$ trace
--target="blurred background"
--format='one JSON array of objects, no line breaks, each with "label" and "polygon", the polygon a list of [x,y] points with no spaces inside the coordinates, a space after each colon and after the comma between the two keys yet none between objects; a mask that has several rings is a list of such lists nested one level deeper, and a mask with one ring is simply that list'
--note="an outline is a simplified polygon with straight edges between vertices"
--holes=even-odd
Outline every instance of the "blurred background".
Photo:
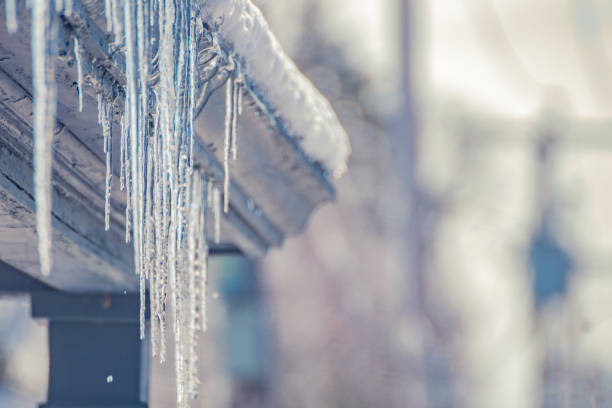
[{"label": "blurred background", "polygon": [[[337,202],[317,209],[303,234],[287,241],[254,266],[237,259],[212,260],[210,327],[201,343],[200,358],[202,385],[194,407],[612,407],[612,258],[611,209],[612,145],[612,2],[607,0],[256,0],[289,56],[331,102],[352,139],[353,153],[347,174],[337,182]],[[0,407],[32,407],[45,400],[47,371],[46,328],[28,318],[28,299],[2,299],[0,305]],[[174,406],[173,364],[153,362],[150,407]]]}]

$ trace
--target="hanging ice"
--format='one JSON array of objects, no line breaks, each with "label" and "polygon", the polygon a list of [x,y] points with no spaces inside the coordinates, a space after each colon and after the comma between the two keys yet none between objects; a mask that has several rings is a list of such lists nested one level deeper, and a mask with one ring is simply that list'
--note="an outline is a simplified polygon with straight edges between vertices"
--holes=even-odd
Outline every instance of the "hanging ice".
[{"label": "hanging ice", "polygon": [[[125,240],[133,244],[135,269],[139,276],[140,312],[140,337],[145,338],[145,296],[148,284],[150,298],[151,344],[153,353],[164,362],[166,354],[167,310],[172,322],[178,407],[187,407],[189,398],[196,398],[198,385],[196,345],[199,332],[207,329],[206,300],[209,217],[213,217],[212,230],[216,244],[220,241],[221,205],[227,213],[229,208],[230,158],[237,158],[236,127],[241,95],[237,64],[222,51],[217,41],[208,34],[210,58],[199,54],[199,37],[203,35],[198,5],[186,0],[173,2],[136,0],[105,0],[106,29],[113,34],[114,45],[125,52],[125,85],[116,93],[116,85],[105,72],[90,61],[79,37],[73,38],[77,77],[78,109],[83,112],[85,77],[93,85],[97,94],[98,120],[101,127],[106,166],[104,218],[106,231],[110,228],[111,215],[112,157],[112,139],[115,103],[124,106],[119,118],[120,128],[120,188],[126,191]],[[71,14],[71,0],[40,1],[32,4],[32,44],[35,102],[35,185],[41,269],[47,275],[51,266],[51,187],[51,147],[55,117],[55,94],[54,71],[58,13]],[[194,117],[211,93],[227,81],[227,105],[225,137],[225,177],[223,183],[223,204],[220,189],[204,174],[194,167]],[[15,15],[7,20],[9,32],[17,27],[14,0],[7,0],[7,15]],[[197,73],[197,66],[206,58],[208,71]]]},{"label": "hanging ice", "polygon": [[77,80],[78,102],[78,108],[79,112],[83,112],[83,92],[84,80],[81,51],[78,37],[74,37],[74,51],[77,68]]},{"label": "hanging ice", "polygon": [[112,132],[113,114],[111,96],[104,89],[104,83],[101,84],[103,88],[98,94],[98,123],[102,126],[103,140],[103,150],[105,154],[106,162],[105,200],[105,230],[109,230],[110,226],[111,200],[111,193],[113,173],[112,170]]},{"label": "hanging ice", "polygon": [[[198,11],[196,6],[185,0],[174,2],[127,0],[123,3],[123,23],[120,28],[115,19],[116,0],[107,0],[105,12],[109,31],[113,31],[116,41],[124,41],[126,65],[125,109],[121,119],[121,184],[128,196],[126,211],[126,238],[133,241],[136,270],[140,277],[140,292],[143,306],[147,280],[150,294],[151,316],[151,342],[153,351],[161,360],[165,359],[166,309],[170,314],[173,324],[177,403],[181,407],[186,405],[188,400],[196,395],[197,379],[195,348],[198,330],[202,328],[204,320],[207,248],[206,239],[206,224],[209,208],[203,186],[204,175],[193,168],[193,124],[196,95],[196,16]],[[141,338],[145,335],[144,308],[141,308]],[[154,112],[149,111],[152,99]]]},{"label": "hanging ice", "polygon": [[221,205],[220,190],[216,187],[213,188],[212,203],[212,207],[214,223],[214,229],[213,240],[215,244],[220,243],[220,229],[221,209]]},{"label": "hanging ice", "polygon": [[240,111],[239,105],[240,85],[240,81],[237,80],[235,74],[232,78],[232,82],[234,83],[233,89],[232,102],[232,111],[231,134],[231,147],[232,159],[235,161],[237,157],[237,130],[236,132],[237,124],[237,118]]},{"label": "hanging ice", "polygon": [[229,197],[230,175],[230,154],[233,137],[232,133],[233,129],[234,115],[234,85],[235,83],[233,75],[227,80],[226,91],[226,114],[225,119],[224,142],[224,192],[223,209],[226,214],[229,209]]},{"label": "hanging ice", "polygon": [[55,124],[56,102],[55,66],[57,32],[57,16],[51,8],[52,2],[44,1],[35,1],[32,5],[32,61],[34,100],[34,183],[36,202],[36,225],[39,241],[39,256],[42,275],[48,275],[51,268],[51,198],[52,144]]}]

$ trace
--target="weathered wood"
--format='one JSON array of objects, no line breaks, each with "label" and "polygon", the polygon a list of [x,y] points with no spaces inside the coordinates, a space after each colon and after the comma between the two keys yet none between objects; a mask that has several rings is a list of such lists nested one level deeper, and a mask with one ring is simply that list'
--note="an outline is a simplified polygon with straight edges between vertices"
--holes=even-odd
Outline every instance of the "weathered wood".
[{"label": "weathered wood", "polygon": [[[43,280],[54,287],[72,291],[133,290],[138,282],[133,273],[133,258],[131,245],[123,243],[126,195],[119,188],[119,160],[114,160],[111,229],[105,233],[103,226],[105,167],[101,130],[97,124],[97,110],[95,90],[85,86],[84,111],[78,113],[72,34],[78,31],[83,50],[105,68],[105,74],[120,84],[125,83],[122,54],[115,52],[102,28],[104,21],[101,3],[74,1],[74,14],[61,20],[56,77],[58,87],[57,128],[54,144],[55,152],[53,167],[53,269],[51,275]],[[238,120],[238,160],[232,163],[232,174],[230,211],[222,220],[222,247],[235,246],[249,256],[262,256],[269,247],[279,245],[285,235],[299,232],[316,205],[333,197],[333,188],[319,166],[309,160],[282,128],[282,119],[270,115],[264,102],[255,93],[247,93],[243,101],[250,106]],[[0,259],[41,280],[37,258],[32,175],[32,91],[29,13],[19,1],[19,33],[10,36],[5,29],[4,7],[0,7]],[[221,152],[223,139],[224,92],[216,92],[196,122],[195,164],[219,182],[223,179]],[[119,143],[113,143],[113,157],[119,157]],[[119,128],[117,116],[114,127],[116,137]]]},{"label": "weathered wood", "polygon": [[133,293],[122,295],[92,294],[68,294],[56,292],[39,292],[32,295],[32,317],[46,319],[48,323],[49,339],[49,381],[47,401],[41,408],[68,408],[72,407],[95,408],[116,407],[133,408],[146,408],[148,399],[149,359],[148,342],[139,340],[139,296]]}]

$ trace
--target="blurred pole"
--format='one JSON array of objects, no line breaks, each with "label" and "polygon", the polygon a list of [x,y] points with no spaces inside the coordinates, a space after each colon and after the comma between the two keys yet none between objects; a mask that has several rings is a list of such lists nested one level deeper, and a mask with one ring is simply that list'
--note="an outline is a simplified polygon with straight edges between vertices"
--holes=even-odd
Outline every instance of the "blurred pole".
[{"label": "blurred pole", "polygon": [[398,260],[404,267],[403,275],[398,279],[404,290],[398,313],[400,320],[410,321],[410,335],[419,345],[418,350],[406,350],[403,357],[395,363],[405,367],[395,367],[400,372],[406,372],[406,380],[412,383],[405,386],[396,399],[410,406],[426,407],[425,380],[423,366],[423,282],[422,278],[423,262],[420,246],[422,242],[419,222],[420,203],[416,168],[420,122],[419,124],[425,56],[424,50],[424,34],[423,3],[419,0],[401,0],[394,5],[397,7],[399,44],[399,70],[401,77],[399,83],[399,108],[389,127],[392,167],[397,176],[401,200],[395,204],[396,217],[401,224],[399,231],[399,238],[403,243]]},{"label": "blurred pole", "polygon": [[404,236],[407,244],[407,260],[405,264],[409,266],[408,274],[412,279],[407,283],[413,288],[412,299],[418,299],[419,309],[422,305],[422,261],[420,251],[418,251],[420,241],[419,214],[420,205],[418,184],[416,175],[417,171],[417,162],[418,138],[420,126],[419,120],[419,101],[422,94],[422,79],[423,75],[422,62],[423,56],[420,44],[423,40],[422,27],[423,23],[420,0],[401,0],[402,16],[400,40],[402,54],[401,61],[401,106],[394,131],[394,150],[397,167],[403,175],[404,198],[407,205]]},{"label": "blurred pole", "polygon": [[448,408],[454,406],[454,386],[448,347],[445,336],[445,328],[440,326],[435,317],[435,310],[429,309],[438,306],[440,302],[428,298],[429,289],[426,282],[427,264],[433,255],[432,243],[439,220],[439,207],[441,203],[427,193],[418,176],[420,142],[431,101],[431,94],[429,72],[429,52],[430,44],[428,36],[430,19],[429,10],[429,0],[400,0],[401,14],[400,35],[402,80],[401,85],[402,105],[394,131],[395,139],[396,162],[403,175],[404,195],[408,204],[404,234],[406,244],[407,286],[409,286],[407,307],[412,307],[420,326],[421,354],[418,363],[419,371],[418,378],[423,396],[419,406]]},{"label": "blurred pole", "polygon": [[410,268],[409,274],[411,279],[407,283],[412,286],[412,297],[418,301],[418,311],[424,313],[424,294],[423,269],[425,255],[427,251],[422,220],[425,205],[417,174],[419,142],[427,95],[427,86],[426,63],[427,59],[426,44],[426,6],[422,0],[401,0],[402,16],[400,45],[402,53],[401,62],[401,107],[394,129],[394,149],[397,167],[403,175],[402,183],[407,205],[404,235],[407,243],[407,263]]}]

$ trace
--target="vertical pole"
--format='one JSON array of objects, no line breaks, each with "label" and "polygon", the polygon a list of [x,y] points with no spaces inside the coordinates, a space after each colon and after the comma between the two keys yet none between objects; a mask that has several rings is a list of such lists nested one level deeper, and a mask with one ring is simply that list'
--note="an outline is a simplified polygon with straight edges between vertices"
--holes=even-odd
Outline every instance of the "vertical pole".
[{"label": "vertical pole", "polygon": [[233,382],[233,406],[263,407],[267,405],[268,369],[268,352],[265,325],[264,310],[261,299],[261,294],[254,263],[243,255],[221,256],[218,285],[227,315],[227,324],[224,335],[225,339],[228,370]]}]

